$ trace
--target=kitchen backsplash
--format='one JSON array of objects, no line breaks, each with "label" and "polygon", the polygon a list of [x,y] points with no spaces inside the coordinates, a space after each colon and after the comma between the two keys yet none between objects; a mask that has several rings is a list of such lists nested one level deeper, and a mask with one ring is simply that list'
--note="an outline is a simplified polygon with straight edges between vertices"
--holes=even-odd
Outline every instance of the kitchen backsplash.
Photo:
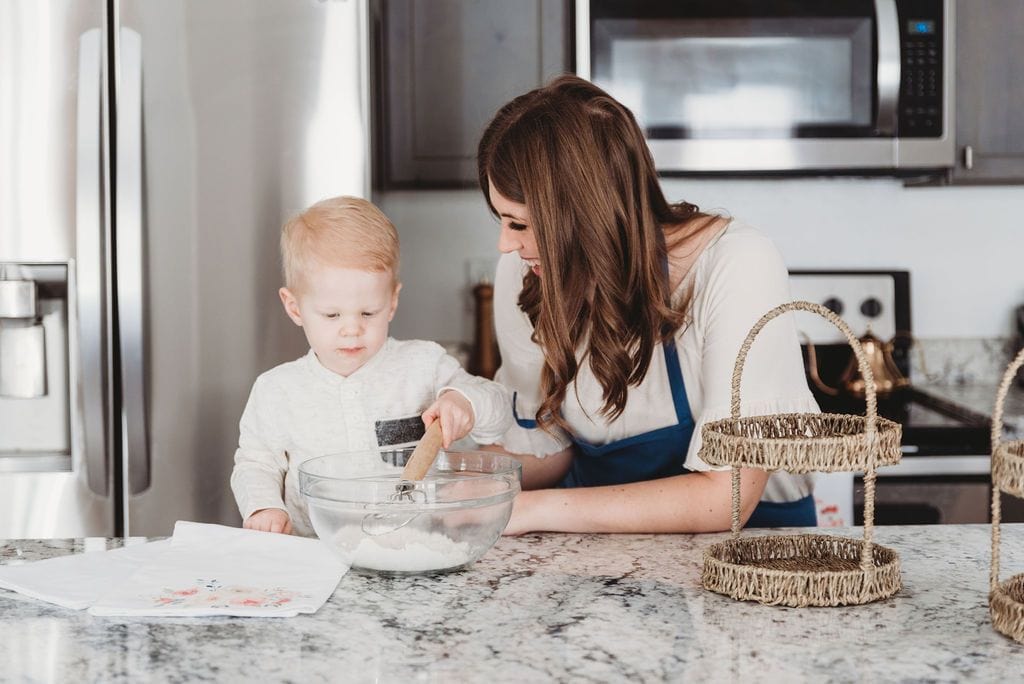
[{"label": "kitchen backsplash", "polygon": [[977,385],[998,385],[1014,352],[1014,338],[978,338],[954,339],[916,339],[909,353],[911,365],[911,377],[914,382],[950,386]]},{"label": "kitchen backsplash", "polygon": [[[669,199],[687,199],[708,210],[721,209],[760,228],[776,243],[790,269],[898,269],[910,271],[914,333],[929,338],[999,337],[1012,335],[1012,311],[1024,302],[1024,283],[1019,270],[1020,217],[1024,212],[1024,192],[1016,187],[903,188],[897,181],[880,179],[720,180],[673,178],[662,181]],[[402,296],[392,328],[394,336],[470,342],[472,336],[472,266],[496,255],[498,224],[488,212],[479,190],[380,191],[373,196],[397,227],[402,240]],[[942,361],[928,362],[930,373],[943,368]]]},{"label": "kitchen backsplash", "polygon": [[[1009,363],[1016,353],[1016,338],[971,338],[965,339],[917,339],[910,352],[912,384],[945,401],[959,405],[981,415],[991,416],[999,385]],[[1003,439],[1024,439],[1024,389],[1015,383],[1010,385],[1003,407]]]}]

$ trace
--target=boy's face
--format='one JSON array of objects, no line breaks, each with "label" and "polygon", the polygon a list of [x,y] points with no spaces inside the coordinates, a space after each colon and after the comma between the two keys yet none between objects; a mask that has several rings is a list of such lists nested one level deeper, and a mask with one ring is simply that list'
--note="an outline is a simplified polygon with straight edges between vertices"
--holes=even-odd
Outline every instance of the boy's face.
[{"label": "boy's face", "polygon": [[303,289],[294,293],[287,288],[281,288],[279,293],[287,315],[298,325],[303,327],[306,338],[322,365],[346,378],[360,368],[382,348],[388,336],[388,328],[396,309],[401,285],[393,285],[392,272],[374,272],[342,267],[312,266],[305,276]]}]

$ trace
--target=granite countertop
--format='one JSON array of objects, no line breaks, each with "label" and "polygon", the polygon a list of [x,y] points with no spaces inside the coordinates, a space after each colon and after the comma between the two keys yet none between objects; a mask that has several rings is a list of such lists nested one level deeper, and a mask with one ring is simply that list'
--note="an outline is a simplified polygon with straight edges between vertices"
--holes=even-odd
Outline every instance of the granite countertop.
[{"label": "granite countertop", "polygon": [[[965,408],[970,412],[990,418],[993,413],[999,383],[973,383],[965,385],[915,384],[915,389],[931,395],[939,399]],[[1011,384],[1004,405],[1004,439],[1024,439],[1024,390],[1015,384]]]},{"label": "granite countertop", "polygon": [[[1024,646],[999,635],[990,625],[987,602],[991,531],[988,525],[877,527],[875,539],[901,554],[904,587],[893,599],[863,606],[795,609],[740,602],[701,589],[699,577],[703,549],[728,535],[605,535],[539,534],[503,539],[480,561],[465,572],[433,577],[391,578],[347,574],[319,613],[292,618],[99,618],[0,590],[0,640],[7,652],[0,677],[24,681],[339,681],[656,681],[689,679],[695,681],[904,681],[1017,680],[1024,669]],[[0,541],[0,563],[44,558],[121,545],[121,539]],[[1002,577],[1024,571],[1024,524],[1003,526]],[[837,532],[859,537],[858,529]]]}]

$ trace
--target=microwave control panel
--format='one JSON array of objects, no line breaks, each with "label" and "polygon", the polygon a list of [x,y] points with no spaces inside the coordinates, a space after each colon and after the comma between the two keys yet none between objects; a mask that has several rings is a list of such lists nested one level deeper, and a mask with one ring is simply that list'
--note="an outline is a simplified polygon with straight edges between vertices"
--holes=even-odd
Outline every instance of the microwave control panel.
[{"label": "microwave control panel", "polygon": [[927,137],[940,137],[943,132],[943,57],[944,53],[943,28],[943,3],[939,0],[902,0],[897,4],[900,26],[901,64],[901,78],[898,119],[899,123],[898,136],[904,138]]}]

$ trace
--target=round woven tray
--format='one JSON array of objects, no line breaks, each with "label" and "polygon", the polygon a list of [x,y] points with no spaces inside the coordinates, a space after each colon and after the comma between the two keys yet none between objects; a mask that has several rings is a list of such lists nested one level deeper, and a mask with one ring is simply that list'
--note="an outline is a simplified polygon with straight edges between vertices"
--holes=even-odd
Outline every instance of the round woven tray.
[{"label": "round woven tray", "polygon": [[993,482],[1003,491],[1019,498],[1024,498],[1024,441],[1019,440],[999,443],[993,450],[992,473]]},{"label": "round woven tray", "polygon": [[[902,585],[897,552],[872,543],[876,467],[900,462],[901,425],[878,416],[875,382],[863,349],[847,325],[829,309],[815,303],[796,301],[774,308],[755,324],[740,347],[732,378],[731,417],[704,425],[700,457],[710,465],[732,466],[732,539],[714,545],[705,552],[702,581],[705,588],[738,599],[792,607],[854,605],[878,600],[895,594]],[[740,386],[744,363],[753,341],[768,321],[794,309],[819,314],[841,329],[852,347],[865,382],[866,415],[814,414],[779,414],[740,418]],[[760,536],[740,539],[740,474],[743,467],[799,473],[817,471],[863,471],[865,484],[864,541],[828,535]]]},{"label": "round woven tray", "polygon": [[997,393],[993,414],[991,438],[992,447],[992,559],[990,577],[989,609],[994,628],[1001,633],[1024,644],[1024,574],[1018,574],[1003,582],[999,581],[1000,547],[1001,491],[1019,497],[1024,497],[1024,441],[1002,441],[1004,403],[1012,380],[1024,363],[1024,350],[1020,351],[1007,368]]},{"label": "round woven tray", "polygon": [[833,606],[865,603],[890,596],[900,587],[900,566],[897,554],[883,546],[873,545],[871,550],[872,572],[864,572],[860,564],[865,545],[861,540],[825,535],[795,535],[786,536],[748,537],[714,545],[705,551],[702,581],[705,588],[737,599],[754,600],[770,605],[805,606]]},{"label": "round woven tray", "polygon": [[[898,463],[900,459],[901,425],[882,417],[876,417],[876,431],[873,438],[867,430],[868,417],[862,416],[824,413],[820,414],[778,414],[726,419],[707,423],[702,430],[703,444],[717,464],[771,470],[784,469],[792,473],[867,471],[873,458],[875,467]],[[872,449],[871,439],[876,443]]]},{"label": "round woven tray", "polygon": [[1024,643],[1024,574],[1018,574],[998,584],[990,593],[989,599],[990,613],[994,628],[1001,633],[1018,641]]}]

